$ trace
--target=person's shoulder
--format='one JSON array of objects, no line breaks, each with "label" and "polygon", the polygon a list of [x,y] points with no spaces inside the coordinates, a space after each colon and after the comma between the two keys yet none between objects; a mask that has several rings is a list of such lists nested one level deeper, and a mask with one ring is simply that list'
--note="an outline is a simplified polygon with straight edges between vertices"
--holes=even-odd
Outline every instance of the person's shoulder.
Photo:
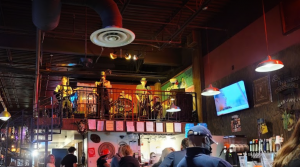
[{"label": "person's shoulder", "polygon": [[232,167],[232,165],[228,162],[227,161],[222,159],[218,157],[213,157],[214,159],[220,161],[218,163],[218,167]]},{"label": "person's shoulder", "polygon": [[299,167],[300,165],[300,159],[298,158],[296,159],[294,159],[291,161],[290,162],[286,167]]}]

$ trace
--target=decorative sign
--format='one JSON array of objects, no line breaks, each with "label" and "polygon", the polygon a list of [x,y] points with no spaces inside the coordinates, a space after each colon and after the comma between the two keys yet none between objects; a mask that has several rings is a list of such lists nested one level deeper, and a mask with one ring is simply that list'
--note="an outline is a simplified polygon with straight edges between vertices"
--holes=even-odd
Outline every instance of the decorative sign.
[{"label": "decorative sign", "polygon": [[96,130],[96,120],[94,119],[88,119],[88,124],[89,130]]},{"label": "decorative sign", "polygon": [[88,156],[90,157],[94,157],[95,155],[95,148],[88,148]]},{"label": "decorative sign", "polygon": [[154,122],[146,122],[146,132],[154,132]]},{"label": "decorative sign", "polygon": [[181,123],[174,123],[175,131],[176,132],[182,133],[180,132],[182,132],[182,128],[181,125],[182,127]]},{"label": "decorative sign", "polygon": [[127,132],[135,132],[135,128],[134,123],[133,121],[126,121],[126,124]]},{"label": "decorative sign", "polygon": [[254,95],[253,93],[254,99],[254,107],[257,107],[272,102],[272,100],[270,84],[269,76],[265,76],[265,77],[260,78],[254,81],[253,82],[253,89]]},{"label": "decorative sign", "polygon": [[[176,78],[177,80],[176,86],[180,89],[187,89],[193,86],[193,78],[192,67],[189,67],[189,68],[182,72],[176,76],[172,78]],[[161,88],[162,91],[169,91],[173,89],[173,85],[169,82],[163,84]],[[162,97],[162,101],[166,100],[170,92],[165,92],[165,96]]]},{"label": "decorative sign", "polygon": [[106,131],[114,131],[114,121],[106,121]]},{"label": "decorative sign", "polygon": [[144,122],[136,122],[137,126],[136,124],[137,128],[137,132],[144,132],[145,130],[144,124],[145,126]]},{"label": "decorative sign", "polygon": [[241,131],[241,124],[240,119],[238,115],[234,115],[233,117],[232,115],[231,122],[231,131],[233,132],[237,132]]},{"label": "decorative sign", "polygon": [[97,131],[104,131],[104,121],[97,121]]},{"label": "decorative sign", "polygon": [[124,131],[124,122],[122,121],[116,121],[116,131]]},{"label": "decorative sign", "polygon": [[156,132],[164,132],[163,129],[163,123],[159,122],[156,122]]},{"label": "decorative sign", "polygon": [[292,103],[299,102],[300,101],[300,97],[290,97],[292,98],[288,98],[281,101],[278,105],[279,109],[280,108],[285,104],[288,103]]},{"label": "decorative sign", "polygon": [[173,133],[174,131],[174,124],[172,123],[166,123],[166,132]]},{"label": "decorative sign", "polygon": [[275,90],[275,94],[279,94],[278,93],[288,89],[297,88],[299,87],[298,83],[295,83],[296,80],[297,82],[300,78],[299,76],[287,78],[288,79],[281,80],[279,76],[278,75],[274,75],[272,78],[272,82],[276,82],[278,83],[278,87]]}]

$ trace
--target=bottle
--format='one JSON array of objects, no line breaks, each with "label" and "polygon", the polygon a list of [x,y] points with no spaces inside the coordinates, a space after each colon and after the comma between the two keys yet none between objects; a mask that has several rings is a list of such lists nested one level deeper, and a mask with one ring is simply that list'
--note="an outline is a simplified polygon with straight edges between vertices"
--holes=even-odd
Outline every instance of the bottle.
[{"label": "bottle", "polygon": [[269,140],[270,139],[266,139],[266,152],[269,153],[270,153]]}]

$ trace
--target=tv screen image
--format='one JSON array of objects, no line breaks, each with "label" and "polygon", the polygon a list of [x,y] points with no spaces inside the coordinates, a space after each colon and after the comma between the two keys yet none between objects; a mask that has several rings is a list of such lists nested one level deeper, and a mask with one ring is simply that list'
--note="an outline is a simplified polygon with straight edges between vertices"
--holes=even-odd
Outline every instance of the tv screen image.
[{"label": "tv screen image", "polygon": [[239,82],[232,84],[221,89],[220,90],[221,93],[217,95],[214,96],[215,103],[217,114],[218,116],[226,114],[245,109],[249,108],[249,104],[247,98],[247,96],[245,88],[244,81],[239,81]]}]

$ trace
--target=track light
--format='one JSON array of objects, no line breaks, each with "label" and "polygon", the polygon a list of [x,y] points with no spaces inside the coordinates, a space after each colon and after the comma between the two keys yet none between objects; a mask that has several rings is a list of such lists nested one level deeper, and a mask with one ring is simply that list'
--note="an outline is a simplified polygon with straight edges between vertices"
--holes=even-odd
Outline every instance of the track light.
[{"label": "track light", "polygon": [[131,58],[131,54],[127,53],[125,55],[125,59],[128,60],[132,59]]},{"label": "track light", "polygon": [[133,57],[133,60],[137,60],[138,58],[137,54],[136,56],[135,54]]},{"label": "track light", "polygon": [[116,59],[117,58],[116,51],[112,53],[110,53],[110,58],[112,59]]}]

